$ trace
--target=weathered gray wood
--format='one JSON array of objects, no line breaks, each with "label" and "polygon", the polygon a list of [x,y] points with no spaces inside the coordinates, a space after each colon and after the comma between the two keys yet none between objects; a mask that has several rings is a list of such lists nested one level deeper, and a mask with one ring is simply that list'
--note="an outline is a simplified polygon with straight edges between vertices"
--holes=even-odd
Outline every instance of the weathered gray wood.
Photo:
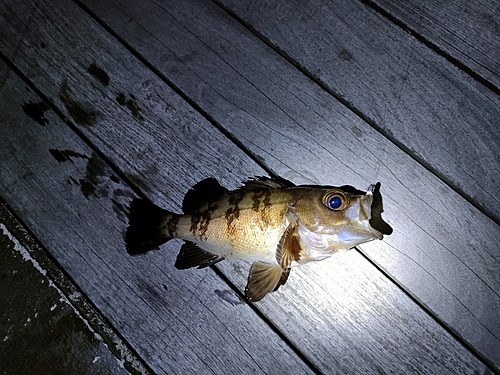
[{"label": "weathered gray wood", "polygon": [[[178,273],[172,267],[176,244],[165,246],[163,251],[132,259],[123,254],[123,244],[118,233],[123,232],[125,223],[122,210],[131,193],[104,164],[83,145],[49,111],[44,116],[48,122],[44,128],[21,113],[21,102],[40,100],[4,85],[4,121],[11,131],[1,133],[9,147],[2,151],[2,161],[9,161],[7,172],[2,168],[2,194],[7,196],[18,212],[84,288],[91,291],[96,303],[139,349],[153,367],[179,370],[180,362],[193,360],[190,353],[176,351],[172,364],[158,363],[169,360],[177,340],[187,345],[193,324],[200,330],[206,329],[204,315],[213,302],[214,282],[210,272],[191,271]],[[48,59],[40,59],[31,68],[26,57],[31,51],[18,48],[15,61],[60,108],[68,107],[76,119],[78,113],[96,113],[92,125],[83,121],[82,129],[137,183],[150,193],[153,199],[173,208],[179,208],[179,196],[185,190],[182,173],[192,173],[196,166],[233,184],[240,175],[257,173],[259,169],[248,160],[244,161],[220,135],[203,129],[209,125],[192,113],[138,64],[123,56],[124,50],[107,41],[102,31],[77,10],[63,2],[47,5],[41,4],[34,10],[44,15],[22,30],[22,43],[44,42]],[[333,277],[325,282],[317,279],[328,269],[316,271],[312,267],[297,274],[296,284],[262,305],[288,336],[305,346],[305,350],[325,371],[342,372],[369,371],[379,367],[382,371],[460,373],[485,370],[476,359],[355,252],[349,252],[355,258],[339,264]],[[244,306],[229,307],[233,316],[224,323],[232,328],[242,324],[241,331],[232,335],[251,341],[248,331],[257,330],[245,324]],[[109,87],[105,88],[87,72],[88,54],[97,67],[108,63]],[[134,100],[124,109],[117,102],[113,92],[145,86],[155,89],[134,91]],[[177,120],[184,118],[184,126],[176,126],[164,112],[165,106],[171,109],[179,107]],[[56,162],[48,147],[58,150],[73,150],[67,161]],[[345,315],[332,309],[326,297],[333,298],[350,311]],[[63,76],[72,77],[75,89],[69,94],[69,83],[53,88],[49,82],[61,82]],[[281,357],[264,368],[279,372],[286,358]],[[165,151],[184,141],[185,156]],[[219,310],[229,306],[212,306],[211,319],[228,316]],[[158,171],[163,164],[173,167],[172,177],[161,175]],[[72,26],[72,30],[52,28],[63,18]],[[146,154],[139,144],[145,136],[149,139],[151,152]],[[270,342],[252,355],[261,356],[277,344]],[[209,330],[200,332],[196,341],[219,335]],[[73,44],[76,35],[85,35],[90,44]],[[203,155],[219,143],[220,154]],[[207,346],[201,360],[207,360],[208,352],[219,343]],[[455,357],[456,363],[441,362],[441,358]],[[231,296],[220,286],[218,296]],[[184,165],[184,159],[197,161],[195,165]],[[302,284],[301,277],[309,273],[309,281]],[[199,370],[201,365],[195,360],[192,371]],[[79,254],[85,257],[80,265],[76,258]],[[310,298],[323,298],[323,303],[317,303]],[[327,334],[333,325],[338,333]],[[161,287],[168,284],[168,296]],[[45,70],[36,69],[38,64],[45,65]],[[244,282],[245,275],[237,279],[240,284]],[[94,195],[85,196],[94,187]],[[192,352],[199,354],[195,343]],[[159,339],[156,330],[163,330]],[[13,87],[23,86],[17,81]],[[64,93],[57,95],[62,86]],[[352,263],[360,264],[355,270]],[[399,317],[395,325],[394,314]]]},{"label": "weathered gray wood", "polygon": [[[123,207],[133,194],[104,162],[96,156],[49,110],[43,114],[47,122],[44,127],[22,112],[22,104],[40,101],[15,77],[9,77],[0,91],[1,126],[0,141],[10,146],[0,149],[0,192],[52,253],[110,320],[139,351],[156,371],[170,373],[196,372],[233,373],[261,372],[270,373],[304,373],[308,370],[290,354],[288,349],[276,341],[276,336],[262,325],[242,302],[208,270],[176,271],[172,266],[178,244],[165,245],[161,252],[154,252],[140,258],[131,258],[124,253],[121,235],[125,226]],[[312,268],[304,270],[305,278],[292,277],[286,292],[275,295],[263,304],[263,310],[281,325],[284,334],[292,337],[323,371],[331,373],[347,373],[366,372],[376,369],[384,372],[461,373],[483,372],[485,368],[479,361],[355,251],[336,258],[334,276],[318,280]],[[85,186],[92,179],[89,173],[93,166],[99,166],[95,180],[96,194],[86,197]],[[48,150],[71,150],[66,161],[58,161]],[[228,270],[240,273],[241,263],[230,263]],[[166,185],[162,178],[152,175],[154,185]],[[147,102],[146,97],[136,97],[141,109]],[[321,274],[328,275],[328,266],[325,261]],[[443,358],[455,357],[454,363],[442,362]],[[175,128],[170,124],[168,135],[175,136]],[[207,161],[202,158],[199,162],[208,170]],[[164,197],[166,205],[176,205],[169,199]],[[245,276],[236,280],[243,285]],[[313,277],[307,277],[307,271],[313,271]],[[131,117],[129,123],[138,125]],[[220,157],[228,155],[228,149]]]},{"label": "weathered gray wood", "polygon": [[[29,117],[22,108],[31,103],[40,103],[41,99],[28,90],[23,82],[10,72],[0,77],[0,162],[0,193],[33,232],[102,312],[157,373],[179,374],[192,373],[291,373],[295,371],[310,373],[309,369],[248,305],[242,302],[211,269],[190,274],[174,270],[175,251],[155,252],[143,257],[129,257],[124,250],[123,235],[127,224],[126,207],[134,194],[124,182],[50,110]],[[219,134],[202,122],[192,130],[211,140],[223,155],[232,154],[233,159],[215,163],[216,158],[205,158],[194,151],[186,151],[192,158],[197,158],[203,172],[216,173],[222,168],[233,168],[245,173],[259,172],[255,165],[246,168],[240,164],[248,162]],[[168,100],[172,111],[196,124],[201,117],[175,108],[182,101]],[[179,160],[179,165],[169,165],[181,176],[186,164]],[[204,177],[194,167],[188,167],[193,178]],[[89,86],[96,84],[84,73],[84,78]],[[108,109],[120,111],[118,103]],[[167,97],[172,93],[167,89],[162,92]],[[128,144],[138,145],[137,137]],[[35,120],[44,118],[43,126]],[[124,120],[123,116],[117,115],[118,120]]]},{"label": "weathered gray wood", "polygon": [[[342,99],[432,169],[446,181],[500,223],[500,114],[500,97],[438,55],[400,28],[357,1],[325,1],[321,0],[276,2],[271,0],[246,2],[235,0],[219,0],[288,56],[331,92]],[[499,51],[491,52],[500,61]]]},{"label": "weathered gray wood", "polygon": [[405,25],[416,32],[468,68],[500,89],[500,4],[495,0],[454,0],[423,2],[413,0],[407,1],[381,0],[371,0]]},{"label": "weathered gray wood", "polygon": [[[95,310],[83,301],[84,299],[78,291],[47,257],[44,251],[36,245],[35,241],[13,217],[0,200],[0,300],[0,338],[0,367],[5,375],[42,373],[47,374],[65,373],[69,374],[152,375],[128,349],[123,341],[115,334],[107,334],[112,331]],[[83,314],[81,309],[82,305],[86,305]],[[57,278],[52,277],[54,273],[58,273]],[[74,304],[78,300],[78,309]]]},{"label": "weathered gray wood", "polygon": [[[243,176],[263,172],[208,128],[208,124],[191,111],[145,69],[128,57],[123,49],[69,2],[39,3],[26,18],[34,21],[17,29],[23,40],[11,33],[0,45],[5,54],[15,51],[10,57],[60,109],[80,125],[80,129],[117,165],[155,201],[166,207],[178,209],[182,195],[204,172],[217,176],[230,188]],[[356,252],[348,252],[344,261],[314,265],[293,273],[289,288],[258,304],[291,340],[304,347],[304,352],[325,372],[368,372],[377,369],[388,372],[411,372],[468,373],[486,370],[475,358]],[[151,310],[149,316],[146,309],[134,319],[140,322],[147,315],[147,322],[162,318],[151,338],[157,339],[156,332],[165,328],[167,333],[174,331],[178,324],[173,318],[174,329],[165,327],[167,318],[189,303],[191,316],[180,316],[183,324],[204,329],[201,316],[214,300],[213,284],[196,270],[180,273],[192,294],[183,294],[184,281],[178,280],[172,264],[178,245],[170,244],[158,252],[130,261],[138,270],[121,270],[123,251],[116,243],[121,242],[115,232],[123,232],[125,221],[117,207],[118,222],[114,221],[111,205],[114,189],[105,189],[111,182],[98,173],[103,178],[91,179],[99,197],[89,196],[92,206],[82,197],[88,188],[76,187],[67,204],[81,211],[70,227],[78,232],[81,222],[89,222],[84,228],[86,235],[76,232],[77,244],[91,253],[109,241],[111,255],[102,255],[96,268],[110,267],[124,279],[140,285],[131,292],[145,298]],[[15,195],[16,209],[25,217],[34,217],[33,210],[39,210],[50,217],[55,225],[47,226],[48,220],[28,220],[42,238],[59,252],[60,233],[67,218],[55,206],[44,207],[42,203],[47,187],[34,184],[29,187],[38,193],[30,200],[23,192],[10,189],[12,182],[0,194]],[[229,275],[241,286],[246,276],[241,263],[222,265],[224,270],[237,272]],[[148,362],[160,361],[170,354],[162,353],[160,344],[156,352],[151,348],[144,349]],[[165,282],[185,305],[176,307],[174,301],[166,300],[161,285]],[[150,339],[142,326],[133,331],[133,342]],[[88,73],[92,64],[105,70],[109,80],[102,79],[105,75]],[[33,155],[35,166],[27,175],[41,173],[37,155]],[[280,169],[300,181],[300,174],[280,165]],[[45,44],[44,54],[24,46]],[[87,177],[84,157],[82,171],[74,180],[78,181]],[[320,182],[324,181],[317,170],[309,175]],[[113,311],[115,322],[127,312]],[[107,307],[113,298],[97,297]],[[56,133],[63,150],[65,134]],[[72,27],[59,29],[61,18]],[[82,277],[77,265],[67,267]],[[56,175],[57,167],[52,166],[47,175]],[[234,309],[230,322],[242,320],[241,315],[234,317]],[[316,98],[316,88],[304,86]],[[15,175],[16,181],[23,180],[24,171]],[[274,362],[265,367],[281,371]],[[237,334],[244,335],[248,328],[245,324]],[[364,177],[358,175],[353,183],[364,181]],[[339,173],[339,179],[348,177],[345,171]],[[56,123],[53,117],[46,116],[50,124]],[[168,283],[169,278],[177,280],[175,286]],[[32,120],[27,126],[41,127]],[[217,296],[228,296],[220,288]],[[173,169],[169,172],[162,172],[166,165]],[[17,132],[18,141],[27,137]],[[71,82],[64,84],[64,77],[71,77]],[[63,184],[71,170],[61,177]],[[360,120],[354,120],[357,125],[364,126]],[[311,153],[322,153],[315,147]],[[8,19],[16,19],[12,11]],[[64,199],[58,190],[57,199]],[[193,172],[198,166],[203,172]],[[262,350],[269,350],[269,343]],[[95,115],[78,116],[84,113]],[[61,165],[72,165],[67,161]]]},{"label": "weathered gray wood", "polygon": [[[139,5],[133,2],[92,1],[86,0],[86,4],[132,46],[211,116],[278,173],[298,183],[350,183],[361,187],[377,180],[382,180],[388,220],[395,226],[395,234],[387,238],[386,245],[372,244],[363,247],[364,252],[397,280],[405,288],[484,356],[500,368],[500,276],[499,251],[500,231],[497,225],[486,217],[437,178],[310,81],[222,11],[209,3],[193,1],[156,3],[144,1]],[[480,142],[492,142],[485,134]],[[382,95],[390,95],[390,87]],[[472,100],[481,101],[479,95]]]}]

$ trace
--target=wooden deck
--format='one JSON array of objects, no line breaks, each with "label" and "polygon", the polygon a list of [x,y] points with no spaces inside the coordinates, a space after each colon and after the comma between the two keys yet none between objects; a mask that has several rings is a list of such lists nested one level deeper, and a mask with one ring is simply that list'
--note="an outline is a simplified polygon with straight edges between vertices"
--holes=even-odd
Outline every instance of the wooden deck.
[{"label": "wooden deck", "polygon": [[[500,10],[495,0],[477,1],[442,0],[428,7],[417,1],[373,0],[334,1],[142,0],[40,0],[36,2],[3,0],[0,5],[0,196],[110,324],[154,373],[279,374],[289,373],[362,374],[368,373],[475,374],[500,373]],[[226,261],[208,269],[179,271],[172,267],[181,242],[174,241],[144,256],[128,257],[124,247],[127,207],[133,197],[144,196],[164,207],[178,212],[186,190],[205,177],[213,176],[230,189],[249,176],[277,174],[298,184],[349,184],[362,188],[381,180],[386,219],[395,231],[383,241],[366,244],[325,261],[294,269],[286,285],[255,305],[242,299],[249,264]]]}]

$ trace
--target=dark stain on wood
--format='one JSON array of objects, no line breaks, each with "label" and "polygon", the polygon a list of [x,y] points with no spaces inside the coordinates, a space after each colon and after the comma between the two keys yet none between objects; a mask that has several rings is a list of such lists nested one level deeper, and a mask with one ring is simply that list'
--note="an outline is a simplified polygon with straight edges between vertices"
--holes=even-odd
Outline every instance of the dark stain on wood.
[{"label": "dark stain on wood", "polygon": [[114,175],[110,175],[111,182],[112,181],[116,183],[120,183],[120,179],[116,176]]},{"label": "dark stain on wood", "polygon": [[[117,217],[118,218],[123,221],[126,221],[129,216],[129,208],[131,200],[136,196],[129,190],[124,189],[121,185],[118,187],[113,189],[111,196],[112,208]],[[113,180],[110,178],[111,182]],[[107,196],[110,196],[108,193]]]},{"label": "dark stain on wood", "polygon": [[69,150],[68,150],[49,149],[49,151],[54,158],[59,162],[64,162],[69,161],[73,162],[72,158],[83,158],[88,159],[88,156]]},{"label": "dark stain on wood", "polygon": [[23,112],[39,124],[43,126],[47,125],[49,120],[44,117],[45,112],[50,109],[47,103],[43,101],[36,103],[30,101],[30,102],[22,104]]},{"label": "dark stain on wood", "polygon": [[94,125],[96,118],[97,114],[95,111],[86,108],[81,104],[71,98],[68,91],[68,85],[66,81],[64,81],[61,86],[61,88],[59,96],[65,107],[72,118],[77,124],[83,126],[88,127]]},{"label": "dark stain on wood", "polygon": [[93,153],[88,162],[86,170],[86,174],[85,178],[81,179],[80,182],[81,190],[85,197],[88,198],[91,196],[97,197],[98,195],[96,192],[98,185],[98,178],[104,175],[104,165],[101,159],[94,153]]},{"label": "dark stain on wood", "polygon": [[82,192],[86,198],[93,196],[104,195],[102,194],[97,194],[96,191],[98,184],[98,177],[106,175],[105,166],[102,160],[94,152],[90,157],[86,155],[70,150],[49,149],[49,151],[56,160],[61,163],[71,161],[69,162],[74,163],[73,158],[88,159],[85,177],[79,180],[78,183]]},{"label": "dark stain on wood", "polygon": [[242,304],[246,303],[241,298],[241,297],[234,292],[230,290],[221,290],[217,289],[213,291],[219,298],[229,303],[234,306]]},{"label": "dark stain on wood", "polygon": [[87,72],[89,73],[100,82],[105,86],[109,86],[110,79],[109,75],[101,68],[94,63],[93,63],[87,68]]},{"label": "dark stain on wood", "polygon": [[347,51],[348,50],[342,49],[338,56],[343,60],[346,61],[348,61],[352,59],[352,55]]},{"label": "dark stain on wood", "polygon": [[[125,219],[128,213],[129,200],[135,196],[130,192],[119,187],[112,189],[111,186],[103,187],[98,191],[97,189],[98,185],[104,185],[99,183],[98,178],[108,176],[110,184],[120,184],[120,179],[116,176],[105,172],[106,167],[96,154],[89,156],[70,150],[49,149],[50,154],[60,163],[69,162],[74,163],[74,159],[87,159],[86,173],[84,178],[77,180],[71,176],[68,178],[68,182],[73,185],[79,186],[82,192],[87,199],[91,196],[100,197],[111,197],[112,207],[113,211],[118,218]],[[109,193],[112,190],[112,194]]]},{"label": "dark stain on wood", "polygon": [[148,301],[155,304],[160,304],[165,302],[163,302],[165,298],[160,292],[160,291],[155,288],[153,284],[152,284],[147,280],[142,279],[138,279],[137,284],[139,288]]},{"label": "dark stain on wood", "polygon": [[121,105],[124,106],[129,109],[134,117],[142,120],[142,116],[139,114],[140,110],[140,109],[135,101],[135,97],[134,96],[130,94],[130,99],[127,99],[124,93],[118,93],[116,97],[117,102]]}]

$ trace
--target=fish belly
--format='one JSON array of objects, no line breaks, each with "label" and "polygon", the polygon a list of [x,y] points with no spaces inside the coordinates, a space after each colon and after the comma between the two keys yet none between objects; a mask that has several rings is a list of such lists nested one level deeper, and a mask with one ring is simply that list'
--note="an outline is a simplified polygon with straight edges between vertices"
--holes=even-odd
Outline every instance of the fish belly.
[{"label": "fish belly", "polygon": [[279,220],[272,220],[264,219],[253,210],[239,210],[238,215],[231,216],[225,210],[224,214],[214,215],[209,220],[193,222],[193,216],[185,215],[180,218],[178,228],[178,237],[195,243],[204,250],[227,258],[238,259],[250,262],[260,261],[268,263],[276,263],[276,249],[287,225],[283,217]]}]

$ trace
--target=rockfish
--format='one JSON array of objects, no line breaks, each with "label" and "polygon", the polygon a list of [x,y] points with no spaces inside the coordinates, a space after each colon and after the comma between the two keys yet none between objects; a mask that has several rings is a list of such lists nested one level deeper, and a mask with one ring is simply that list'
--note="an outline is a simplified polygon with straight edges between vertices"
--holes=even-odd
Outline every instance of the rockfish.
[{"label": "rockfish", "polygon": [[296,186],[289,181],[279,178],[258,177],[245,182],[243,186],[233,191],[229,191],[220,185],[215,178],[208,178],[195,185],[187,192],[182,205],[183,214],[172,213],[157,206],[144,199],[136,198],[131,202],[128,227],[126,234],[126,247],[129,254],[138,254],[155,248],[173,238],[179,238],[185,240],[175,262],[175,268],[184,269],[193,267],[204,268],[227,258],[238,259],[253,263],[250,269],[245,294],[249,301],[260,301],[267,293],[275,291],[287,281],[291,267],[313,261],[323,260],[339,250],[346,249],[391,234],[393,229],[380,217],[383,210],[379,183],[369,186],[367,193],[350,186]]}]

